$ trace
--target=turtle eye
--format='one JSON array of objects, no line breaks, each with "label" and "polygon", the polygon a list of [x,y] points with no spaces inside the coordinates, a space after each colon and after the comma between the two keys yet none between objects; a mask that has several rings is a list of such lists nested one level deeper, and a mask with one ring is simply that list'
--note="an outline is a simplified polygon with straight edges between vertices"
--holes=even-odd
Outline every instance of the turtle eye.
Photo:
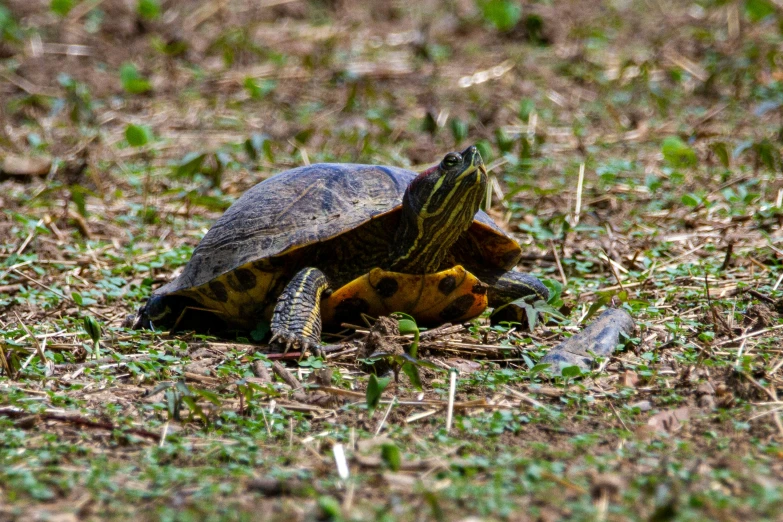
[{"label": "turtle eye", "polygon": [[442,162],[443,167],[451,168],[462,163],[462,157],[459,153],[453,152],[446,155]]}]

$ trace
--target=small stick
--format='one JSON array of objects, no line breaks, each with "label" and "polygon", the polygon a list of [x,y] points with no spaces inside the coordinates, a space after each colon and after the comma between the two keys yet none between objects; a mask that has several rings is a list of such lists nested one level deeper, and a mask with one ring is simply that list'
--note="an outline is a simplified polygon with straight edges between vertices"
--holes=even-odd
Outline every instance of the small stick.
[{"label": "small stick", "polygon": [[435,328],[421,332],[419,337],[420,341],[423,341],[433,337],[455,333],[463,330],[464,328],[461,324],[457,325],[453,325],[450,323],[444,323],[444,324]]},{"label": "small stick", "polygon": [[15,269],[12,271],[21,276],[35,284],[51,292],[59,297],[63,299],[71,302],[78,307],[87,309],[107,321],[111,322],[113,319],[87,306],[81,306],[77,303],[71,298],[66,296],[60,292],[19,271]]},{"label": "small stick", "polygon": [[765,411],[748,418],[748,421],[763,417],[764,416],[772,414],[779,411],[783,410],[783,406],[779,406],[766,411]]},{"label": "small stick", "polygon": [[44,220],[40,219],[36,225],[35,230],[29,234],[18,249],[16,253],[17,255],[21,255],[25,249],[29,244],[34,237],[35,237],[37,228],[43,225]]},{"label": "small stick", "polygon": [[[781,421],[781,418],[777,409],[774,409],[771,415],[772,415],[774,421],[782,437],[783,435],[783,421]],[[775,402],[778,402],[779,400],[775,386],[770,385],[770,388],[768,393]]]},{"label": "small stick", "polygon": [[376,430],[375,434],[376,438],[380,433],[386,421],[391,410],[396,403],[396,396],[394,396],[389,404],[387,409]]},{"label": "small stick", "polygon": [[[264,422],[266,429],[267,433],[271,438],[272,434],[271,429],[266,416],[264,409],[262,408],[261,410],[262,418]],[[270,414],[271,412],[271,404],[270,406]]]},{"label": "small stick", "polygon": [[773,291],[777,291],[781,283],[782,281],[783,283],[783,273],[781,273],[781,274],[778,278],[773,288]]},{"label": "small stick", "polygon": [[620,416],[612,402],[613,401],[608,401],[608,403],[614,415],[621,424],[626,431],[631,431]]},{"label": "small stick", "polygon": [[346,459],[343,445],[338,443],[333,446],[332,450],[336,465],[339,477],[343,480],[347,480],[349,477],[349,470]]},{"label": "small stick", "polygon": [[730,265],[733,251],[734,243],[729,241],[724,259],[724,260],[719,270],[724,271],[728,269]]},{"label": "small stick", "polygon": [[761,330],[732,339],[725,340],[715,344],[714,347],[722,346],[731,343],[754,337],[776,330],[783,328],[783,324],[777,325]]},{"label": "small stick", "polygon": [[505,390],[512,395],[533,406],[534,407],[542,409],[550,415],[556,415],[557,412],[547,406],[539,401],[522,392],[520,392],[508,386],[504,386]]},{"label": "small stick", "polygon": [[577,189],[576,200],[573,222],[573,226],[578,225],[580,218],[582,198],[584,176],[585,172],[585,163],[581,163],[579,172]]},{"label": "small stick", "polygon": [[14,375],[8,362],[5,356],[4,350],[0,344],[0,362],[2,362],[3,367],[5,370],[6,374],[9,379],[15,379],[16,375]]},{"label": "small stick", "polygon": [[767,303],[774,306],[776,302],[775,300],[753,289],[750,289],[746,291],[754,297]]},{"label": "small stick", "polygon": [[10,267],[5,271],[1,273],[0,274],[0,281],[1,281],[9,274],[16,269],[19,268],[26,266],[32,263],[32,259],[27,261],[15,264]]},{"label": "small stick", "polygon": [[15,315],[19,323],[24,330],[27,334],[33,341],[42,364],[47,364],[48,361],[46,357],[40,342],[32,333],[24,323],[18,313],[14,312]]},{"label": "small stick", "polygon": [[294,390],[296,390],[302,387],[301,383],[281,364],[277,361],[273,361],[272,366],[273,372],[283,380],[287,384]]},{"label": "small stick", "polygon": [[164,425],[160,436],[159,447],[163,447],[166,437],[168,433],[169,426],[169,422],[167,420]]},{"label": "small stick", "polygon": [[352,508],[354,499],[355,489],[355,482],[351,481],[347,486],[345,496],[342,505],[343,512],[349,512]]},{"label": "small stick", "polygon": [[96,8],[106,0],[93,0],[76,6],[75,8],[70,11],[67,18],[68,22],[73,23],[77,21],[92,10]]},{"label": "small stick", "polygon": [[447,433],[450,432],[452,424],[455,397],[456,385],[456,380],[457,372],[454,370],[450,370],[450,377],[448,403],[446,427]]},{"label": "small stick", "polygon": [[772,370],[770,370],[769,375],[771,376],[775,374],[782,366],[783,368],[783,357],[781,357],[779,361],[773,366]]},{"label": "small stick", "polygon": [[737,365],[739,365],[741,357],[742,357],[743,353],[747,340],[747,338],[746,338],[742,340],[737,352],[735,363]]},{"label": "small stick", "polygon": [[255,375],[265,383],[271,383],[272,381],[271,377],[264,363],[259,360],[255,360],[252,365],[252,370]]},{"label": "small stick", "polygon": [[557,267],[561,277],[562,283],[563,281],[563,286],[567,286],[568,282],[565,274],[554,242],[550,239],[549,241],[554,255]]},{"label": "small stick", "polygon": [[622,281],[616,267],[615,268],[615,263],[608,255],[604,250],[604,254],[608,262],[609,267],[615,278],[617,282],[620,287],[621,291],[625,291]]},{"label": "small stick", "polygon": [[528,124],[527,129],[527,138],[530,145],[533,145],[534,143],[536,133],[537,121],[538,117],[537,112],[533,111],[530,115]]},{"label": "small stick", "polygon": [[[34,414],[44,420],[62,422],[92,428],[102,429],[110,431],[119,430],[135,435],[157,441],[160,439],[160,435],[144,429],[120,426],[112,423],[99,421],[93,421],[80,415],[73,415],[51,412],[43,412]],[[19,408],[12,407],[0,407],[0,416],[6,416],[14,418],[28,416],[29,413]]]}]

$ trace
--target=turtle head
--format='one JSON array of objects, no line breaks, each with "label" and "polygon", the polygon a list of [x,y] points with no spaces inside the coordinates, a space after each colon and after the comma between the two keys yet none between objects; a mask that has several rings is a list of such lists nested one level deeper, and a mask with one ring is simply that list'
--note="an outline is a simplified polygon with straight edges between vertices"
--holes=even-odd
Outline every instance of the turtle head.
[{"label": "turtle head", "polygon": [[159,326],[172,321],[175,316],[163,296],[153,295],[148,300],[138,311],[133,321],[132,326],[133,329],[150,329],[154,330],[156,325]]},{"label": "turtle head", "polygon": [[432,273],[437,271],[452,245],[463,231],[469,228],[484,196],[487,183],[486,169],[478,149],[473,145],[460,153],[449,152],[438,165],[424,171],[411,182],[403,197],[401,220],[392,249],[391,270],[408,273]]}]

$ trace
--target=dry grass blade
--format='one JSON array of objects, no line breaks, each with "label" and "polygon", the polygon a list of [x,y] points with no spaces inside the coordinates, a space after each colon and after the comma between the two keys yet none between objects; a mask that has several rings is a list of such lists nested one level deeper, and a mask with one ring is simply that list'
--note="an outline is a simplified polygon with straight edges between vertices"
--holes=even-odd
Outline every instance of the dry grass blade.
[{"label": "dry grass blade", "polygon": [[558,270],[563,286],[567,288],[568,281],[566,276],[556,247],[554,241],[549,240],[550,247],[553,253]]},{"label": "dry grass blade", "polygon": [[384,414],[384,415],[379,423],[374,435],[377,437],[380,433],[383,428],[390,413],[392,409],[397,403],[397,398],[393,397],[388,406]]},{"label": "dry grass blade", "polygon": [[455,400],[456,384],[457,373],[454,369],[449,372],[448,406],[447,407],[446,432],[450,432],[452,424]]},{"label": "dry grass blade", "polygon": [[35,335],[34,335],[16,312],[14,312],[18,322],[22,328],[26,333],[32,340],[36,348],[36,351],[42,364],[46,365],[49,362],[44,352],[41,344]]}]

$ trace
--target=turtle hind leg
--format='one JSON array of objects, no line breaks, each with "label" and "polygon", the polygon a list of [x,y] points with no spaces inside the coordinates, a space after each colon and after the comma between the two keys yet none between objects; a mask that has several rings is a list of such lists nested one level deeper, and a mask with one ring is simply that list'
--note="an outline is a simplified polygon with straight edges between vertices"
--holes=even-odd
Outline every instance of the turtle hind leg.
[{"label": "turtle hind leg", "polygon": [[535,301],[540,300],[546,301],[549,297],[549,291],[540,280],[529,274],[512,271],[506,271],[497,269],[475,268],[471,267],[471,272],[478,276],[481,281],[488,285],[488,306],[497,310],[492,316],[492,322],[496,324],[504,321],[520,323],[529,327],[527,313],[524,307],[512,303],[519,299],[524,299],[531,304]]},{"label": "turtle hind leg", "polygon": [[285,353],[292,347],[300,347],[303,351],[307,349],[320,354],[320,339],[322,326],[320,305],[322,296],[329,288],[329,283],[323,272],[316,268],[308,267],[299,271],[286,286],[277,300],[271,322],[272,337],[269,344],[283,346]]}]

